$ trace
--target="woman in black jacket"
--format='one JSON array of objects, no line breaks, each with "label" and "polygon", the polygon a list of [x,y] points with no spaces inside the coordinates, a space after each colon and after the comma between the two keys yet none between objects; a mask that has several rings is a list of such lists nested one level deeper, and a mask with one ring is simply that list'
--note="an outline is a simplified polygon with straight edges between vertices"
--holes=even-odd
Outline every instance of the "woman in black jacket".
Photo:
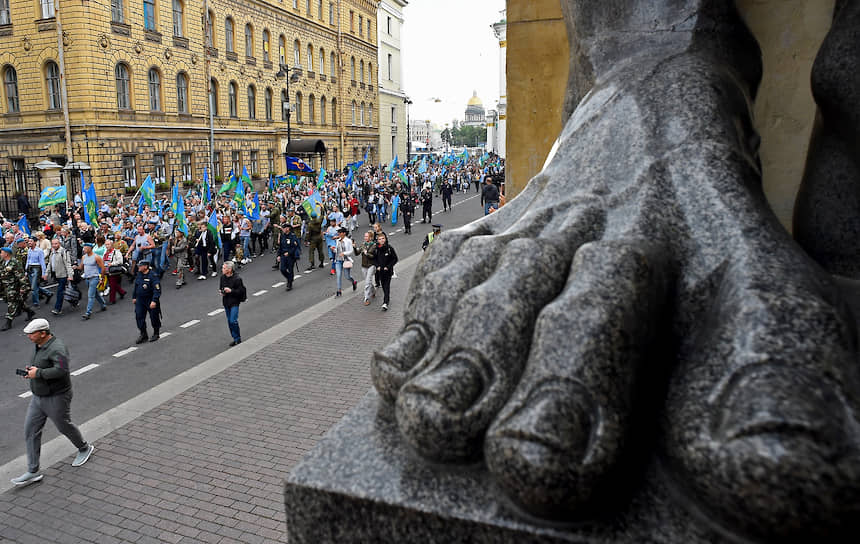
[{"label": "woman in black jacket", "polygon": [[222,275],[220,279],[220,286],[219,291],[223,298],[223,304],[228,322],[228,326],[233,340],[230,344],[231,347],[241,343],[240,328],[238,322],[239,304],[247,299],[246,289],[241,279],[234,271],[234,265],[233,261],[225,261],[222,266]]},{"label": "woman in black jacket", "polygon": [[394,267],[398,260],[398,257],[393,247],[388,244],[387,237],[384,233],[377,234],[377,246],[374,261],[384,295],[384,299],[382,307],[383,311],[388,310],[390,298],[390,283]]}]

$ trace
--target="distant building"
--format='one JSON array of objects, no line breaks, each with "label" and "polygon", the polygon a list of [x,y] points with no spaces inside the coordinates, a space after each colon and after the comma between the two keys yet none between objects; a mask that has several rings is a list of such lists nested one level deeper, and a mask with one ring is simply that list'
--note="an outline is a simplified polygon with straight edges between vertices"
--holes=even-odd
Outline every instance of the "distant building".
[{"label": "distant building", "polygon": [[500,21],[491,26],[500,45],[499,63],[500,95],[496,109],[487,112],[486,120],[487,132],[487,151],[494,152],[502,157],[506,157],[506,10],[502,10]]},{"label": "distant building", "polygon": [[475,90],[472,97],[469,100],[465,112],[465,119],[462,126],[484,126],[485,122],[485,110],[482,102],[480,98],[479,99]]},{"label": "distant building", "polygon": [[405,161],[407,156],[407,144],[408,140],[406,95],[403,89],[401,51],[401,32],[404,21],[403,9],[409,4],[406,0],[383,0],[379,3],[377,19],[378,27],[379,104],[379,157],[381,163],[389,163],[396,155]]}]

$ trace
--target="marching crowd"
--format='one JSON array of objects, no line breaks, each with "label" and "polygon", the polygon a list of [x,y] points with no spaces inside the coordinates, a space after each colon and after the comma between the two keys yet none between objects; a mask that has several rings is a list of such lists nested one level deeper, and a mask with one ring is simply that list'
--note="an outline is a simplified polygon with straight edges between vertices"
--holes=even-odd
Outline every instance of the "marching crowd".
[{"label": "marching crowd", "polygon": [[[100,312],[132,291],[141,342],[159,339],[160,295],[165,274],[173,275],[177,290],[194,278],[202,282],[221,273],[220,288],[234,345],[241,342],[237,308],[246,296],[238,271],[253,259],[273,254],[272,269],[279,269],[290,292],[303,250],[308,251],[308,272],[327,266],[336,283],[336,296],[341,296],[344,287],[358,289],[357,268],[362,270],[364,304],[370,306],[378,288],[383,291],[382,311],[390,305],[390,283],[398,257],[382,227],[402,222],[406,234],[411,234],[417,208],[421,208],[421,223],[433,222],[433,197],[442,198],[444,212],[450,209],[454,191],[481,191],[485,214],[505,203],[497,181],[503,178],[504,159],[486,155],[480,159],[416,161],[396,171],[396,164],[370,167],[357,162],[341,172],[320,175],[317,179],[293,176],[269,179],[266,187],[254,188],[251,179],[234,177],[216,194],[205,180],[177,200],[178,187],[173,190],[173,198],[129,198],[118,194],[95,203],[76,193],[68,207],[62,203],[42,209],[38,227],[29,228],[26,218],[13,222],[0,217],[4,238],[0,252],[0,294],[9,306],[0,330],[8,330],[16,316],[25,313],[30,320],[40,305],[51,306],[51,314],[62,315],[65,306],[82,307],[81,319],[90,319],[97,306]],[[437,224],[421,245],[425,248],[440,234],[441,226]],[[360,217],[366,213],[369,230],[357,235]],[[148,314],[154,333],[149,336],[145,321]],[[124,280],[133,280],[133,287],[123,287]],[[44,287],[56,282],[56,292]]]}]

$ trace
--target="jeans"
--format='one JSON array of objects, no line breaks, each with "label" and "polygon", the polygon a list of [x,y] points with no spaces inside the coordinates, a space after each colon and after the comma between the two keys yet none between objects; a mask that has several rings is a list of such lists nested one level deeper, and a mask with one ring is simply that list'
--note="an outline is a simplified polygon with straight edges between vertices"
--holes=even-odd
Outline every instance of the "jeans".
[{"label": "jeans", "polygon": [[240,236],[242,243],[243,252],[245,258],[251,258],[250,247],[250,236]]},{"label": "jeans", "polygon": [[199,266],[198,275],[206,276],[208,272],[209,255],[206,247],[196,247],[195,252],[198,258],[199,262]]},{"label": "jeans", "polygon": [[241,341],[240,328],[238,323],[239,307],[238,305],[230,307],[225,307],[225,313],[231,335],[234,341],[239,342]]},{"label": "jeans", "polygon": [[369,301],[375,294],[375,289],[374,285],[376,268],[373,264],[369,267],[363,267],[364,275],[364,300]]},{"label": "jeans", "polygon": [[40,464],[40,457],[42,430],[47,419],[50,418],[58,430],[70,440],[79,450],[85,447],[87,443],[83,438],[78,428],[70,420],[70,408],[72,397],[71,389],[64,393],[42,397],[34,395],[31,399],[25,418],[25,435],[27,454],[28,471],[33,473],[38,472]]},{"label": "jeans", "polygon": [[40,294],[46,295],[51,295],[52,293],[39,285],[41,267],[32,267],[28,269],[28,273],[31,289],[32,304],[37,306],[39,303],[39,298]]},{"label": "jeans", "polygon": [[86,310],[86,314],[90,315],[92,311],[94,303],[97,299],[101,308],[106,308],[106,303],[98,290],[98,286],[100,278],[96,275],[95,277],[87,278],[86,280],[88,288],[88,301]]},{"label": "jeans", "polygon": [[335,265],[337,285],[337,291],[341,293],[342,287],[342,282],[343,272],[346,271],[346,277],[352,282],[354,281],[351,275],[351,268],[343,268],[344,261],[336,260]]},{"label": "jeans", "polygon": [[64,298],[65,291],[68,280],[68,278],[57,278],[57,283],[58,283],[56,295],[56,299],[54,307],[54,310],[58,312],[61,311],[62,306]]},{"label": "jeans", "polygon": [[484,214],[487,215],[491,212],[489,212],[490,207],[494,208],[494,209],[498,210],[499,206],[499,202],[497,201],[495,202],[486,202],[484,205]]}]

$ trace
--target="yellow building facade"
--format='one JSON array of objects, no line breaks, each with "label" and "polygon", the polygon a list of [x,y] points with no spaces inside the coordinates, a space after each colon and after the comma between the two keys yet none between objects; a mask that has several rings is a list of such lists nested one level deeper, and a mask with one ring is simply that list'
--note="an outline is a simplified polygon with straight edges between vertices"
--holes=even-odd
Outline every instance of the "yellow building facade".
[{"label": "yellow building facade", "polygon": [[[0,206],[4,192],[25,191],[34,163],[49,159],[61,165],[81,161],[92,167],[88,174],[102,195],[137,187],[148,174],[158,182],[200,181],[212,157],[210,176],[223,177],[232,169],[266,177],[269,172],[284,173],[288,104],[292,104],[290,139],[324,141],[328,153],[313,165],[332,170],[363,156],[368,147],[373,158],[379,141],[376,0],[93,0],[0,0],[0,77],[3,81],[0,109]],[[296,75],[290,83],[276,72],[286,63]],[[62,31],[62,58],[60,54],[58,24]]]}]

